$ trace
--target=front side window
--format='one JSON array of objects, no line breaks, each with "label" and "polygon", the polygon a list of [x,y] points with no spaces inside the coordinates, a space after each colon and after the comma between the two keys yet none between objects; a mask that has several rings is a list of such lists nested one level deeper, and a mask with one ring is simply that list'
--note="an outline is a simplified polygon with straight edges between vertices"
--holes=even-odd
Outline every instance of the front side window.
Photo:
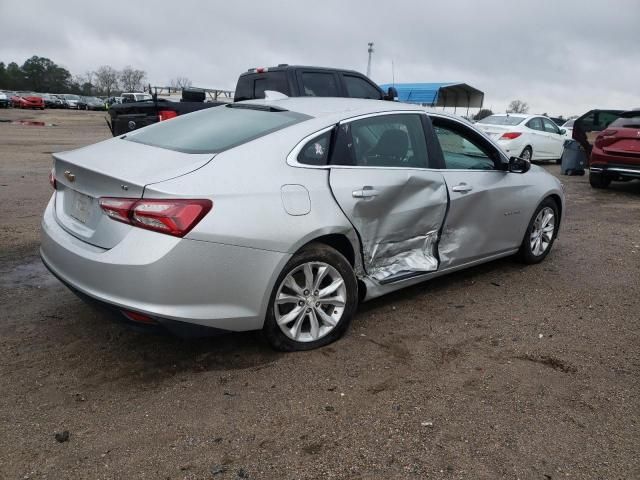
[{"label": "front side window", "polygon": [[305,96],[324,97],[339,97],[339,92],[335,76],[333,73],[315,72],[305,72],[301,74],[304,97]]},{"label": "front side window", "polygon": [[337,143],[342,148],[336,148],[337,156],[334,163],[367,167],[392,167],[427,168],[427,149],[420,114],[391,114],[376,116],[354,121],[340,126]]},{"label": "front side window", "polygon": [[349,97],[353,98],[376,99],[382,99],[382,95],[380,91],[363,79],[359,77],[351,75],[344,75],[344,80],[347,91]]},{"label": "front side window", "polygon": [[434,130],[441,147],[444,159],[445,169],[484,170],[495,170],[495,165],[487,146],[481,144],[478,139],[459,128],[454,128],[449,125],[441,125],[435,124]]},{"label": "front side window", "polygon": [[544,130],[548,133],[560,134],[559,133],[559,129],[555,123],[550,120],[546,118],[542,119],[544,126]]},{"label": "front side window", "polygon": [[302,164],[313,165],[327,165],[328,161],[329,149],[331,137],[331,130],[318,136],[311,140],[303,147],[298,156],[297,161]]}]

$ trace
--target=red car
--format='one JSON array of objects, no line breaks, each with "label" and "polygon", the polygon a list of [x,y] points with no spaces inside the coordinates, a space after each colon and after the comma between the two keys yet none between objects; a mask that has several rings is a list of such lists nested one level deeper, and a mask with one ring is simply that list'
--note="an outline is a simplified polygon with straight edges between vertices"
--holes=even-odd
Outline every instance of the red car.
[{"label": "red car", "polygon": [[39,109],[44,110],[45,106],[44,99],[38,96],[26,94],[27,95],[21,95],[17,94],[11,97],[11,105],[15,108],[28,108]]},{"label": "red car", "polygon": [[592,148],[590,160],[590,173],[589,177],[591,186],[595,188],[607,188],[612,180],[627,181],[634,179],[640,179],[640,110],[634,110],[623,113],[598,134]]}]

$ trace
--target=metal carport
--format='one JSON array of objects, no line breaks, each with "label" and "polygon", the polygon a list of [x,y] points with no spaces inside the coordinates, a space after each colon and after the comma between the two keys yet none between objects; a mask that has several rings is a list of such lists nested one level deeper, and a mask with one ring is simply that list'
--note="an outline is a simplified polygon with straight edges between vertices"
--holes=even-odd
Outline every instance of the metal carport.
[{"label": "metal carport", "polygon": [[385,91],[390,87],[395,87],[398,93],[398,100],[401,102],[421,104],[426,106],[437,107],[453,107],[454,111],[459,107],[466,108],[468,113],[469,108],[482,108],[483,104],[484,96],[483,92],[465,83],[455,82],[448,82],[444,83],[407,83],[389,84],[379,85]]}]

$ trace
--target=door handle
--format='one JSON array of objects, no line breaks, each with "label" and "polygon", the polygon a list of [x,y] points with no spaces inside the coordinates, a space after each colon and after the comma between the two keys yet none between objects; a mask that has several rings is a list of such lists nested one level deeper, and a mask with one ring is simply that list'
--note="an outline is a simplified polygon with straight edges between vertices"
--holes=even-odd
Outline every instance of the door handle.
[{"label": "door handle", "polygon": [[374,187],[369,186],[365,186],[360,190],[354,190],[351,195],[355,198],[369,198],[374,197],[378,195],[378,191],[373,188]]},{"label": "door handle", "polygon": [[461,183],[451,188],[453,192],[466,193],[473,190],[473,187],[465,183]]}]

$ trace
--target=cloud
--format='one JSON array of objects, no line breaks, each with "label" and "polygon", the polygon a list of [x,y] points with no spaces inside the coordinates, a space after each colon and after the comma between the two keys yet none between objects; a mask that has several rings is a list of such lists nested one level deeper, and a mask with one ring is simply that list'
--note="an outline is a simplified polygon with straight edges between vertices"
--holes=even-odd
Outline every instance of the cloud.
[{"label": "cloud", "polygon": [[533,111],[567,115],[583,112],[594,107],[640,107],[640,93],[636,85],[640,74],[637,20],[640,16],[640,3],[634,0],[599,2],[539,0],[535,2],[461,0],[438,3],[421,0],[380,2],[326,0],[322,2],[286,1],[255,2],[135,1],[88,2],[75,0],[51,2],[3,0],[0,6],[0,60],[22,62],[33,54],[46,56],[78,75],[106,63],[118,68],[129,64],[147,71],[151,84],[166,85],[173,76],[188,76],[197,86],[233,89],[238,75],[250,67],[286,63],[344,67],[366,71],[368,41],[376,42],[371,75],[379,83],[391,82],[393,61],[396,82],[463,81],[485,91],[485,105],[501,112],[514,97],[528,101]]}]

